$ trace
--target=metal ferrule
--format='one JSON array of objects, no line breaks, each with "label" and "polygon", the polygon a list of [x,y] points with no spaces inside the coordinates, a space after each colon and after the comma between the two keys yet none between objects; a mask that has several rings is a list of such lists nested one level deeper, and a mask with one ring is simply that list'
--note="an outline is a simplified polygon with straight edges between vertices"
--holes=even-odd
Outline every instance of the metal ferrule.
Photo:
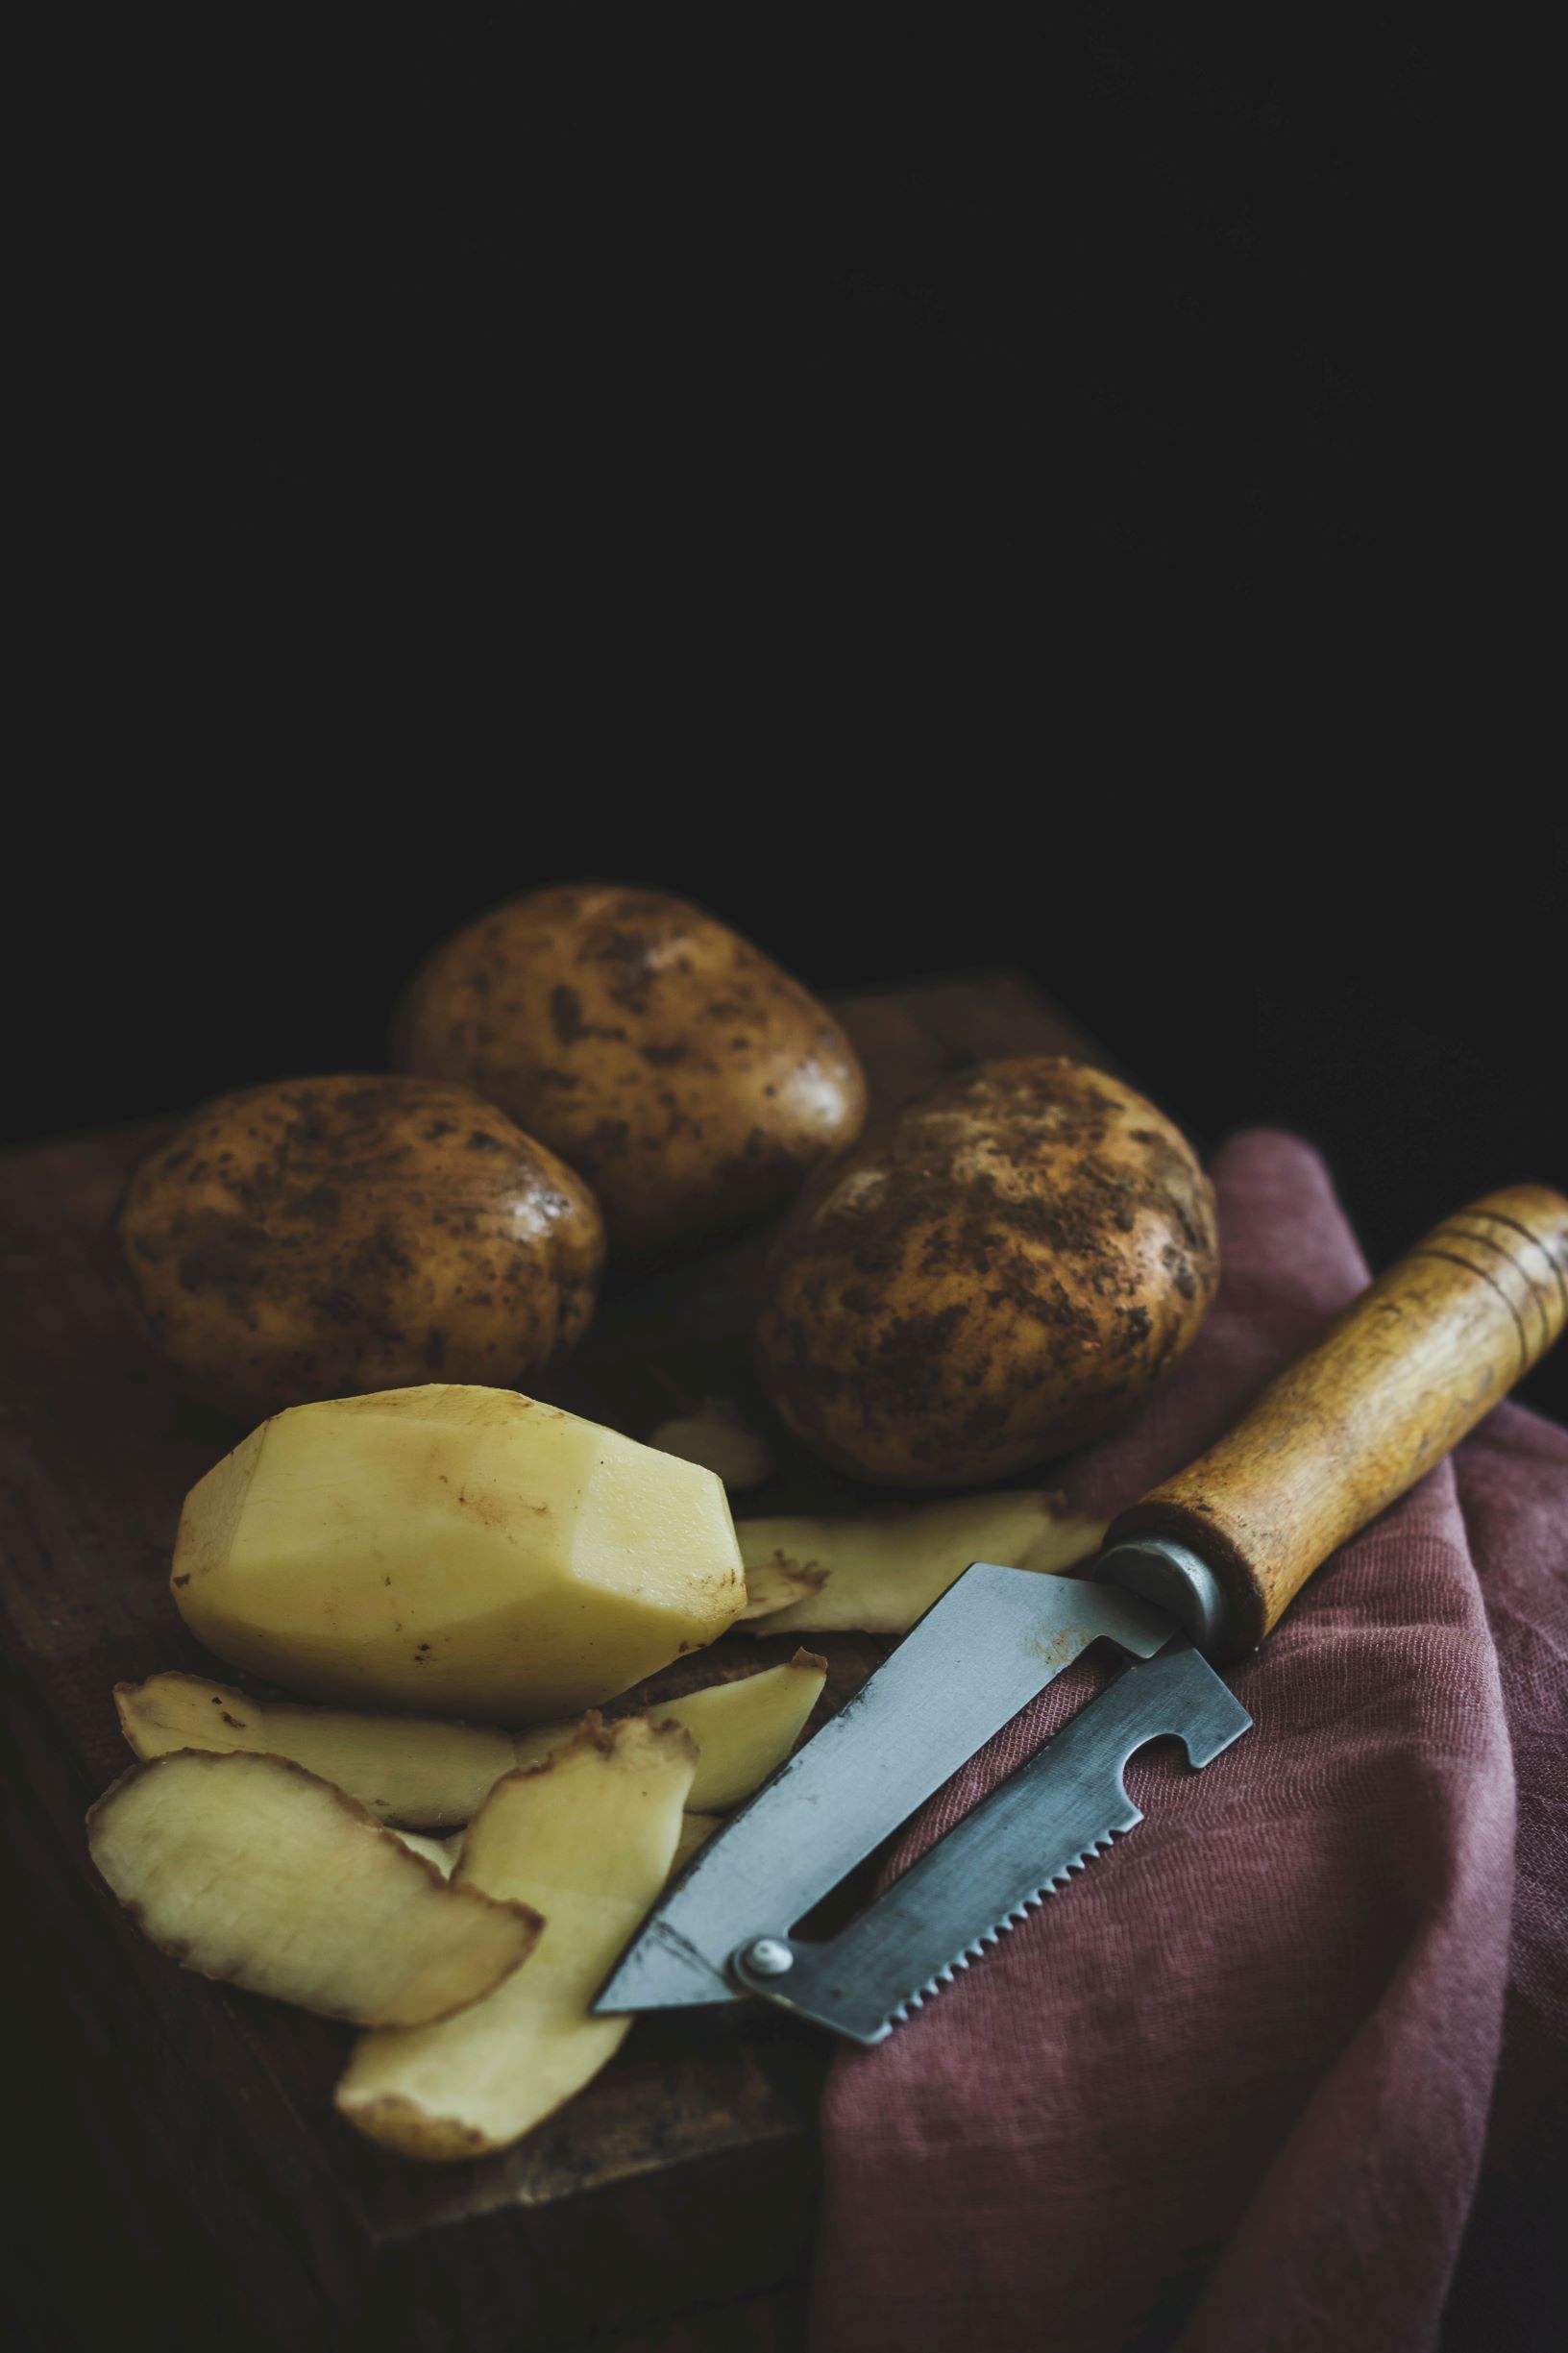
[{"label": "metal ferrule", "polygon": [[1150,1536],[1120,1541],[1104,1553],[1095,1565],[1094,1575],[1155,1605],[1173,1616],[1197,1648],[1207,1654],[1219,1645],[1226,1629],[1227,1605],[1219,1581],[1201,1556],[1177,1540]]}]

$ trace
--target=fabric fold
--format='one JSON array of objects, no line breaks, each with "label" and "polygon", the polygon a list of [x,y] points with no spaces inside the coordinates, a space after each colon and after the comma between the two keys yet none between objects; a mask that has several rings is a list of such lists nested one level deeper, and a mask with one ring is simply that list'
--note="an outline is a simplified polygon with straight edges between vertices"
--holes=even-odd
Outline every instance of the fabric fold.
[{"label": "fabric fold", "polygon": [[[1509,2080],[1504,2013],[1545,2069],[1560,2055],[1564,1888],[1556,1781],[1561,1775],[1568,1624],[1568,1433],[1508,1407],[1326,1566],[1267,1643],[1230,1677],[1256,1730],[1202,1775],[1163,1747],[1133,1760],[1126,1782],[1146,1822],[877,2048],[837,2058],[823,2109],[824,2191],[813,2304],[814,2353],[967,2348],[1262,2353],[1323,2346],[1391,2353],[1462,2341],[1443,2320],[1459,2264],[1453,2315],[1485,2302],[1486,2257],[1464,2243],[1481,2180],[1494,2084]],[[1213,1311],[1169,1387],[1064,1476],[1075,1507],[1108,1514],[1200,1453],[1366,1282],[1367,1272],[1319,1158],[1295,1139],[1262,1131],[1235,1139],[1216,1159],[1224,1274]],[[989,1745],[913,1825],[890,1869],[900,1871],[1074,1712],[1112,1671],[1082,1660]],[[1518,2169],[1541,2139],[1524,2126],[1503,2153]],[[1524,1925],[1514,1918],[1515,1821],[1521,1822]],[[1534,2305],[1545,2292],[1549,2250],[1539,2249]]]}]

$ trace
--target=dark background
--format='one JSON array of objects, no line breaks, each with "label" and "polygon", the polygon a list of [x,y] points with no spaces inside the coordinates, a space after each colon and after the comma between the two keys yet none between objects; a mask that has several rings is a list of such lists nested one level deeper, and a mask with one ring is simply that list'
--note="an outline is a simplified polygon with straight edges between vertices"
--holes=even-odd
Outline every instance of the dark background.
[{"label": "dark background", "polygon": [[[1514,359],[1498,338],[1490,233],[1468,181],[1466,69],[1411,7],[1279,27],[1261,14],[1067,7],[1032,26],[801,32],[452,10],[378,17],[374,37],[246,28],[220,54],[78,54],[68,161],[53,175],[37,470],[47,489],[37,582],[48,753],[22,781],[7,889],[10,1138],[126,1120],[276,1073],[378,1064],[391,997],[428,945],[513,890],[588,873],[661,884],[700,898],[822,992],[1000,960],[1025,968],[1207,1144],[1246,1119],[1284,1120],[1323,1146],[1375,1263],[1468,1195],[1525,1175],[1568,1182],[1562,1106],[1568,842],[1528,685],[1536,619]],[[1530,1394],[1568,1413],[1568,1371],[1549,1364]]]},{"label": "dark background", "polygon": [[[1527,85],[1550,78],[1530,51],[1400,1],[1347,11],[1061,4],[1027,23],[953,11],[858,27],[774,14],[415,7],[347,15],[67,13],[19,88],[22,270],[7,287],[13,374],[33,395],[10,448],[24,521],[0,891],[6,1142],[168,1112],[247,1080],[380,1062],[391,998],[427,946],[511,891],[589,872],[661,884],[700,898],[822,992],[1000,960],[1025,968],[1207,1145],[1244,1120],[1284,1120],[1322,1146],[1374,1264],[1468,1196],[1528,1175],[1568,1186],[1563,1106],[1568,853],[1541,508],[1561,425],[1532,409],[1530,321],[1556,315],[1558,257],[1529,258]],[[1568,1420],[1568,1348],[1526,1390]],[[24,2103],[36,2141],[52,2115],[44,2084]],[[1514,153],[1479,150],[1493,110]]]}]

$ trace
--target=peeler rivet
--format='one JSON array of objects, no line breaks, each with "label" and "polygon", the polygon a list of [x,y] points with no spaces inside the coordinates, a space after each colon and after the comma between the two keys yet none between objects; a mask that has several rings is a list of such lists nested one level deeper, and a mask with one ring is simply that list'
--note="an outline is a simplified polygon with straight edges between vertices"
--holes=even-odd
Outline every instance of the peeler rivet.
[{"label": "peeler rivet", "polygon": [[775,1938],[764,1937],[754,1941],[745,1948],[741,1956],[748,1969],[758,1975],[774,1976],[787,1973],[793,1966],[794,1956],[788,1945]]}]

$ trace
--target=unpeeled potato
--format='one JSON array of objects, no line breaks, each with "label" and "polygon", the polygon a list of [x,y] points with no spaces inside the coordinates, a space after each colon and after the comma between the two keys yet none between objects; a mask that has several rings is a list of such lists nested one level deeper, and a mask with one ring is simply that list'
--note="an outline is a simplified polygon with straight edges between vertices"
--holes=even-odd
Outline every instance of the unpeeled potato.
[{"label": "unpeeled potato", "polygon": [[785,1202],[813,1166],[852,1140],[865,1116],[864,1076],[844,1030],[805,990],[727,927],[686,901],[655,891],[589,884],[545,889],[499,907],[439,948],[411,985],[396,1024],[395,1056],[404,1068],[472,1085],[585,1177],[602,1207],[613,1254],[634,1258],[731,1227]]},{"label": "unpeeled potato", "polygon": [[439,1380],[526,1385],[558,1363],[583,1335],[594,1308],[605,1243],[599,1210],[581,1179],[492,1105],[460,1087],[411,1077],[340,1075],[256,1088],[219,1098],[186,1120],[136,1167],[118,1215],[117,1234],[130,1298],[143,1329],[187,1385],[209,1402],[251,1420],[288,1405]]},{"label": "unpeeled potato", "polygon": [[992,1483],[1083,1445],[1123,1419],[1172,1368],[1198,1331],[1218,1281],[1213,1189],[1181,1133],[1141,1095],[1108,1074],[1057,1056],[994,1062],[937,1089],[823,1174],[787,1218],[770,1258],[754,1336],[759,1372],[784,1420],[830,1464],[872,1484],[958,1488]]}]

